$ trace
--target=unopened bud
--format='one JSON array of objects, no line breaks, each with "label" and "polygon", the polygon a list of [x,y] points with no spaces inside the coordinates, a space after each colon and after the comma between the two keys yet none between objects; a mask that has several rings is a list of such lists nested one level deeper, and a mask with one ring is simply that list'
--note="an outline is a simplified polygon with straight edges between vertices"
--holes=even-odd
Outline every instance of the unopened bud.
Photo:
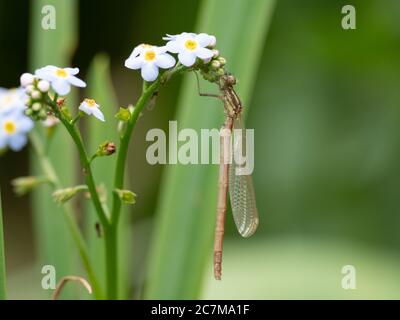
[{"label": "unopened bud", "polygon": [[101,157],[102,156],[108,156],[114,154],[116,151],[116,147],[114,143],[107,141],[106,141],[99,146],[96,154]]},{"label": "unopened bud", "polygon": [[76,194],[82,191],[86,191],[88,189],[86,185],[78,185],[80,186],[71,187],[63,189],[56,190],[52,195],[55,201],[61,204],[66,202],[73,198]]},{"label": "unopened bud", "polygon": [[41,92],[37,90],[33,90],[31,93],[31,97],[34,99],[39,99],[41,96]]},{"label": "unopened bud", "polygon": [[27,85],[25,88],[25,92],[29,94],[34,90],[34,86],[31,84]]},{"label": "unopened bud", "polygon": [[226,59],[224,57],[220,56],[218,59],[218,60],[223,67],[226,63]]},{"label": "unopened bud", "polygon": [[213,55],[214,59],[215,58],[219,57],[220,53],[219,50],[215,49],[213,51],[212,49]]},{"label": "unopened bud", "polygon": [[13,187],[15,193],[19,196],[25,195],[25,194],[29,192],[35,187],[41,184],[49,182],[49,178],[43,177],[25,176],[27,177],[21,177],[14,179],[11,183]]},{"label": "unopened bud", "polygon": [[50,83],[48,81],[44,80],[41,80],[39,81],[37,86],[40,91],[44,93],[48,91],[49,91],[50,87]]},{"label": "unopened bud", "polygon": [[39,111],[41,108],[41,104],[37,102],[32,105],[32,110],[35,111]]},{"label": "unopened bud", "polygon": [[214,48],[216,45],[216,37],[214,36],[210,36],[211,41],[210,42],[209,46],[210,48]]},{"label": "unopened bud", "polygon": [[221,63],[217,60],[213,60],[211,64],[211,67],[215,70],[219,69],[221,67]]},{"label": "unopened bud", "polygon": [[221,76],[225,74],[225,70],[223,68],[219,68],[216,72],[218,76]]},{"label": "unopened bud", "polygon": [[135,204],[137,195],[131,191],[130,190],[126,190],[116,189],[114,191],[118,196],[122,202],[129,204]]},{"label": "unopened bud", "polygon": [[34,75],[33,75],[29,73],[23,73],[20,78],[20,82],[22,87],[26,87],[33,84],[35,78]]}]

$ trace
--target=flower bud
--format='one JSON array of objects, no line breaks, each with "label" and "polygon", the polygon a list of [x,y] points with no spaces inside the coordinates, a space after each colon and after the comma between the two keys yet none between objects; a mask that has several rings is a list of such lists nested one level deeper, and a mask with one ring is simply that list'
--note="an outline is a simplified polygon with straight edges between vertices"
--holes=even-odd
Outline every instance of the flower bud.
[{"label": "flower bud", "polygon": [[219,57],[220,53],[219,50],[215,49],[211,51],[213,52],[213,58],[215,58]]},{"label": "flower bud", "polygon": [[31,84],[30,84],[25,87],[25,91],[28,95],[29,94],[34,90],[34,86]]},{"label": "flower bud", "polygon": [[39,99],[41,96],[41,92],[37,90],[33,90],[31,93],[31,97],[34,99]]},{"label": "flower bud", "polygon": [[76,194],[82,191],[86,191],[88,189],[86,185],[78,185],[80,186],[71,187],[63,189],[56,190],[52,195],[55,201],[61,204],[62,204],[68,201],[73,198]]},{"label": "flower bud", "polygon": [[15,193],[19,196],[25,195],[29,192],[35,187],[41,184],[49,182],[49,181],[50,180],[45,177],[41,177],[28,176],[24,177],[21,177],[14,179],[11,183],[13,187]]},{"label": "flower bud", "polygon": [[135,204],[137,195],[131,191],[130,190],[126,190],[116,189],[114,191],[118,196],[122,202],[129,204]]},{"label": "flower bud", "polygon": [[29,73],[23,73],[20,78],[20,82],[22,87],[26,87],[26,86],[34,84],[33,83],[35,78],[34,75],[33,75]]},{"label": "flower bud", "polygon": [[37,102],[35,103],[33,103],[32,106],[32,110],[35,111],[39,111],[41,108],[41,104]]},{"label": "flower bud", "polygon": [[210,48],[214,48],[216,45],[216,37],[211,35],[210,38],[211,40],[209,46]]},{"label": "flower bud", "polygon": [[44,93],[48,91],[49,91],[50,87],[50,83],[49,82],[44,80],[41,80],[39,81],[37,86],[40,91]]},{"label": "flower bud", "polygon": [[41,118],[39,119],[43,121],[44,120],[47,118],[47,114],[45,110],[43,109],[39,111],[38,117]]},{"label": "flower bud", "polygon": [[106,141],[99,146],[97,152],[96,151],[97,156],[109,156],[115,153],[116,151],[116,147],[114,143],[107,141]]},{"label": "flower bud", "polygon": [[211,64],[211,67],[215,70],[219,69],[221,67],[221,63],[217,60],[213,60]]},{"label": "flower bud", "polygon": [[224,57],[220,56],[218,59],[218,60],[223,67],[226,63],[226,59]]},{"label": "flower bud", "polygon": [[120,108],[118,112],[115,116],[118,120],[123,121],[125,122],[129,120],[131,116],[131,112],[130,112],[129,108],[125,108],[121,107]]},{"label": "flower bud", "polygon": [[223,76],[225,74],[225,70],[223,68],[219,68],[216,72],[218,76]]}]

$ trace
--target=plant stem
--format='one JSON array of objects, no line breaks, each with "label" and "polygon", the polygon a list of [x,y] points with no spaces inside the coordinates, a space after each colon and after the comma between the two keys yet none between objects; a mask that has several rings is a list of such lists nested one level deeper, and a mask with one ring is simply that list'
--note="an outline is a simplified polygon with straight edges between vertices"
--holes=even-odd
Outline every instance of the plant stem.
[{"label": "plant stem", "polygon": [[91,160],[87,153],[84,145],[82,139],[81,135],[79,131],[75,125],[71,124],[69,120],[65,118],[58,108],[58,104],[53,101],[49,100],[47,102],[52,108],[55,113],[67,130],[74,142],[77,147],[80,159],[81,164],[83,168],[85,176],[85,180],[89,190],[90,195],[100,221],[104,228],[109,224],[109,222],[102,205],[97,191],[96,186],[92,172],[91,167]]},{"label": "plant stem", "polygon": [[[115,191],[113,194],[113,206],[110,218],[108,218],[100,201],[91,169],[91,159],[88,155],[84,146],[80,132],[74,124],[74,120],[67,119],[61,112],[57,103],[57,94],[53,100],[47,99],[46,101],[60,120],[67,130],[77,147],[81,163],[84,169],[87,185],[96,211],[104,230],[105,238],[106,278],[107,287],[106,294],[107,299],[118,299],[118,243],[117,239],[118,231],[118,225],[121,208],[121,201]],[[158,90],[160,86],[165,84],[173,75],[181,73],[185,68],[178,64],[172,69],[166,72],[151,84],[147,83],[143,86],[143,91],[128,121],[126,128],[120,138],[120,143],[115,172],[114,185],[114,189],[123,189],[126,163],[129,145],[132,133],[138,118],[145,105],[155,94]]]},{"label": "plant stem", "polygon": [[[127,155],[132,133],[138,118],[143,109],[151,98],[155,95],[159,88],[172,78],[172,76],[176,75],[185,70],[184,67],[178,64],[176,67],[166,72],[153,83],[144,82],[142,94],[138,100],[128,121],[127,125],[120,138],[120,142],[119,147],[115,172],[114,183],[114,190],[119,189],[123,189]],[[110,299],[116,298],[118,290],[118,241],[117,237],[118,231],[118,225],[121,208],[121,200],[115,192],[113,194],[113,206],[111,214],[110,226],[105,232],[105,237],[109,239],[110,243],[106,250],[107,270],[107,294]]]},{"label": "plant stem", "polygon": [[[85,269],[92,286],[94,295],[96,299],[100,299],[103,297],[100,286],[92,266],[87,250],[87,246],[80,230],[73,216],[72,208],[67,204],[61,206],[65,218],[73,239],[77,247]],[[51,163],[45,154],[44,149],[36,132],[32,131],[30,135],[31,143],[40,163],[42,169],[49,179],[54,189],[61,189],[62,187],[59,179]]]}]

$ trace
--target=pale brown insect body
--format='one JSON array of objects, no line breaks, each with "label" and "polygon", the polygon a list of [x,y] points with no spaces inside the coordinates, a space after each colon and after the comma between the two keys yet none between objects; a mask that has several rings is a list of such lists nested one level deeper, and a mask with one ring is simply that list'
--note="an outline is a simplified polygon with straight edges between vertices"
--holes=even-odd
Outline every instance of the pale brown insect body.
[{"label": "pale brown insect body", "polygon": [[220,151],[220,164],[218,188],[217,209],[214,248],[214,273],[215,279],[220,280],[222,272],[222,262],[223,242],[227,205],[227,195],[229,190],[232,212],[236,226],[240,234],[244,237],[249,237],[255,232],[259,223],[259,217],[256,205],[254,187],[251,175],[238,174],[237,170],[246,164],[238,165],[233,158],[232,164],[229,163],[231,158],[231,141],[233,128],[239,129],[240,134],[235,135],[233,150],[234,154],[238,150],[245,150],[246,136],[245,128],[242,119],[242,104],[233,87],[236,82],[235,78],[230,75],[225,75],[220,77],[219,84],[221,94],[220,98],[224,101],[225,121],[221,130]]}]

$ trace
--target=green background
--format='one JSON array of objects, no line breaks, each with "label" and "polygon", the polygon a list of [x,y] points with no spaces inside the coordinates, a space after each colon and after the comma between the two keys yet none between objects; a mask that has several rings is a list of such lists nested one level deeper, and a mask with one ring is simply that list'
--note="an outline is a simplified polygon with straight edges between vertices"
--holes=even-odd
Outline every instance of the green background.
[{"label": "green background", "polygon": [[[170,283],[183,283],[176,291],[150,291],[149,296],[157,298],[253,298],[257,299],[308,298],[400,298],[400,213],[400,89],[400,3],[396,0],[351,1],[357,11],[357,30],[343,30],[341,26],[341,9],[348,1],[277,0],[269,25],[250,20],[250,9],[230,18],[227,14],[231,8],[222,8],[210,14],[215,24],[205,21],[207,6],[201,1],[123,1],[103,2],[84,0],[77,3],[79,14],[75,22],[77,42],[71,64],[81,67],[81,76],[88,81],[90,63],[98,52],[105,52],[110,58],[112,79],[119,105],[126,105],[138,97],[140,86],[140,73],[124,68],[123,63],[135,45],[142,42],[161,44],[161,35],[193,30],[203,24],[208,26],[207,33],[218,33],[218,46],[230,50],[222,55],[235,57],[235,71],[244,73],[249,67],[255,75],[238,86],[245,92],[244,105],[251,108],[247,116],[247,128],[255,128],[255,166],[254,177],[261,222],[258,232],[248,240],[241,239],[228,215],[222,283],[214,281],[212,275],[211,249],[202,261],[207,267],[198,284],[187,290],[178,274],[171,273]],[[160,218],[160,183],[165,167],[148,165],[144,156],[149,143],[145,141],[146,131],[155,127],[167,129],[169,120],[175,120],[181,115],[176,106],[183,103],[178,93],[186,84],[178,80],[171,83],[158,99],[155,109],[146,110],[136,129],[129,162],[129,173],[133,190],[140,196],[126,223],[132,232],[126,241],[132,244],[132,260],[127,258],[130,298],[142,298],[146,276],[153,274],[161,279],[151,286],[165,285],[165,275],[154,269],[173,268],[162,259],[151,258],[151,244],[162,223],[175,224]],[[29,197],[15,198],[9,184],[12,178],[27,174],[30,166],[29,151],[8,153],[0,158],[0,174],[3,203],[7,269],[8,298],[47,298],[40,286],[41,250]],[[17,87],[19,74],[30,69],[30,48],[41,44],[30,43],[32,3],[27,1],[1,1],[0,6],[0,87]],[[341,268],[352,264],[356,269],[357,290],[344,290],[341,286],[342,277]],[[226,42],[232,36],[233,28],[222,28],[227,21],[246,33],[242,43],[231,46]],[[251,38],[258,39],[261,56],[257,58],[245,50]],[[194,247],[203,234],[198,229],[191,239]],[[204,203],[210,201],[206,190],[197,190]],[[217,176],[209,175],[209,184],[217,183]],[[186,188],[197,189],[189,178]],[[188,205],[185,214],[190,215],[193,208]],[[217,119],[216,128],[222,120],[222,112]],[[209,222],[210,231],[215,223],[212,218]],[[208,100],[202,100],[204,104],[213,104]]]}]

